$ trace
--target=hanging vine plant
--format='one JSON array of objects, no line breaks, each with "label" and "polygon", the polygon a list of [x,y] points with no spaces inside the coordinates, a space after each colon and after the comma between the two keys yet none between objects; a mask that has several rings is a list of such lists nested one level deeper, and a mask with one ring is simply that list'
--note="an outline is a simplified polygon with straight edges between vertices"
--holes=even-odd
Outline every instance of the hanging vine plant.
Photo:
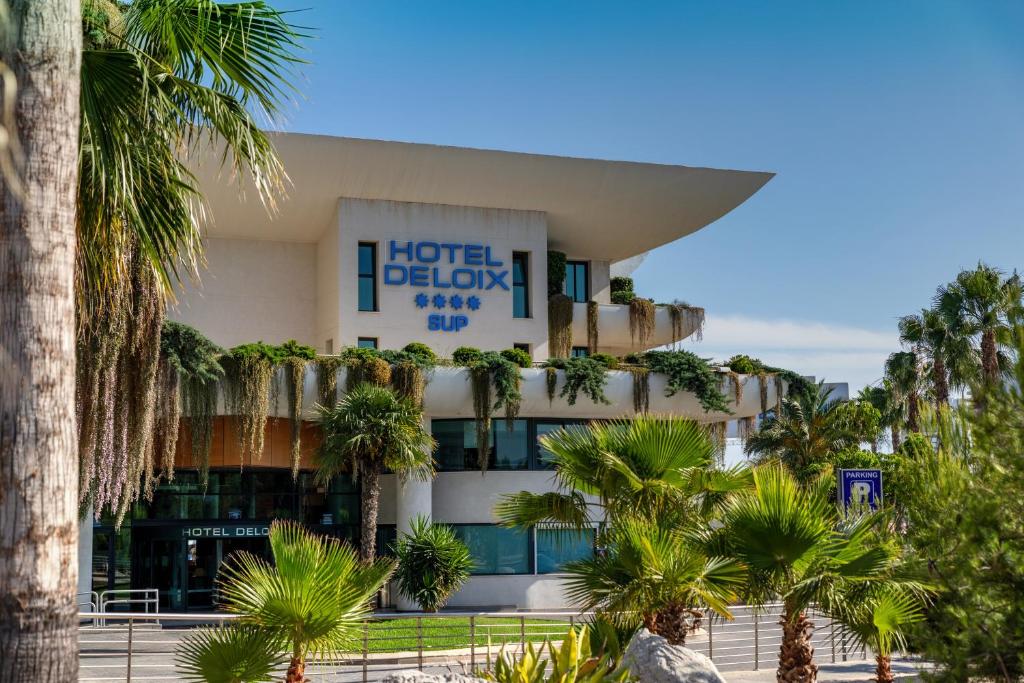
[{"label": "hanging vine plant", "polygon": [[768,374],[762,370],[757,375],[759,385],[760,401],[760,412],[765,413],[768,409]]},{"label": "hanging vine plant", "polygon": [[562,293],[565,285],[567,260],[566,254],[559,251],[547,251],[547,289],[549,298]]},{"label": "hanging vine plant", "polygon": [[290,462],[293,480],[297,480],[301,458],[302,412],[306,365],[316,359],[316,351],[312,347],[300,344],[295,340],[289,340],[277,348],[277,361],[284,369],[284,375],[288,413],[290,421]]},{"label": "hanging vine plant", "polygon": [[638,343],[641,348],[645,348],[654,331],[655,325],[655,306],[651,300],[642,298],[636,298],[629,302],[629,323],[631,340],[635,347]]},{"label": "hanging vine plant", "polygon": [[709,433],[715,446],[715,456],[717,464],[720,466],[724,464],[724,458],[727,442],[726,438],[727,432],[727,422],[722,421],[709,424]]},{"label": "hanging vine plant", "polygon": [[588,353],[592,356],[598,352],[599,338],[599,304],[595,301],[589,301],[587,304],[587,337]]},{"label": "hanging vine plant", "polygon": [[706,413],[712,411],[730,413],[726,397],[720,390],[718,376],[707,361],[688,351],[650,351],[639,357],[640,362],[654,372],[666,375],[666,396],[671,396],[680,391],[695,393]]},{"label": "hanging vine plant", "polygon": [[556,395],[558,376],[558,372],[557,368],[548,365],[545,369],[545,378],[547,395],[549,399],[549,404],[552,404]]},{"label": "hanging vine plant", "polygon": [[391,381],[391,365],[383,359],[377,350],[365,348],[350,348],[345,350],[342,356],[347,368],[345,390],[350,393],[353,388],[363,383],[368,383],[380,386],[388,386]]},{"label": "hanging vine plant", "polygon": [[581,392],[589,397],[593,403],[609,405],[610,401],[606,397],[604,391],[607,381],[607,367],[591,358],[581,357],[573,358],[556,358],[547,360],[547,367],[563,370],[565,374],[565,382],[559,396],[566,399],[570,407],[575,404]]},{"label": "hanging vine plant", "polygon": [[748,436],[756,430],[756,416],[748,416],[739,419],[737,422],[737,429],[738,435],[741,441],[745,442]]},{"label": "hanging vine plant", "polygon": [[645,413],[649,412],[650,400],[650,371],[646,367],[638,366],[628,366],[627,369],[632,376],[633,384],[632,388],[633,404],[634,413]]},{"label": "hanging vine plant", "polygon": [[321,405],[326,407],[333,406],[337,401],[337,374],[339,369],[345,365],[343,359],[337,356],[318,356],[315,361],[315,367],[318,389],[318,400]]},{"label": "hanging vine plant", "polygon": [[240,456],[244,464],[246,457],[261,458],[264,446],[264,427],[269,410],[271,389],[277,355],[275,347],[259,342],[234,347],[222,360],[225,372],[225,400],[228,414],[235,415]]},{"label": "hanging vine plant", "polygon": [[495,352],[489,351],[481,354],[478,360],[474,361],[468,366],[472,391],[477,442],[478,461],[481,471],[486,471],[488,463],[493,411],[503,409],[507,429],[511,431],[518,416],[522,398],[520,390],[521,377],[519,366]]},{"label": "hanging vine plant", "polygon": [[567,295],[559,293],[550,298],[548,304],[548,318],[550,353],[552,357],[565,358],[571,355],[572,341],[573,302]]},{"label": "hanging vine plant", "polygon": [[669,312],[672,335],[672,339],[676,341],[681,340],[684,336],[687,329],[692,330],[691,337],[697,341],[702,341],[705,318],[705,308],[691,306],[684,302],[676,301],[665,305]]},{"label": "hanging vine plant", "polygon": [[423,370],[415,363],[411,361],[403,361],[391,366],[391,380],[390,385],[397,395],[410,401],[422,410],[426,381]]},{"label": "hanging vine plant", "polygon": [[742,400],[743,394],[743,387],[740,375],[732,370],[728,370],[723,377],[727,377],[733,392],[734,405],[738,406]]}]

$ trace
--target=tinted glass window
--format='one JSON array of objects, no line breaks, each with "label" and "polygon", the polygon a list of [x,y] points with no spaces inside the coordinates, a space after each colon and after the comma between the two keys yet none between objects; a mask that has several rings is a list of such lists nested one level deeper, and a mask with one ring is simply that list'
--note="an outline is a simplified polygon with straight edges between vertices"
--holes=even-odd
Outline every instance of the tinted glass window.
[{"label": "tinted glass window", "polygon": [[530,317],[529,304],[528,265],[528,254],[518,252],[513,254],[513,316],[517,318],[526,318]]},{"label": "tinted glass window", "polygon": [[594,555],[595,530],[587,530],[582,532],[554,529],[536,529],[537,555],[537,573],[551,573],[563,571],[565,565],[569,562],[588,558]]},{"label": "tinted glass window", "polygon": [[568,261],[566,265],[566,277],[564,291],[574,302],[583,303],[589,301],[589,263],[584,261]]},{"label": "tinted glass window", "polygon": [[472,574],[528,574],[532,572],[530,558],[531,554],[530,534],[525,531],[489,525],[454,525],[455,533],[468,547],[475,563]]},{"label": "tinted glass window", "polygon": [[[438,444],[435,456],[437,469],[443,471],[455,471],[479,469],[478,450],[476,446],[476,425],[474,420],[433,420],[432,425],[432,433]],[[510,431],[504,420],[497,418],[492,421],[490,455],[487,469],[498,470],[528,470],[530,450],[528,420],[515,420]]]},{"label": "tinted glass window", "polygon": [[511,431],[504,420],[495,419],[492,427],[496,443],[494,455],[490,464],[490,468],[502,470],[514,470],[527,469],[529,465],[529,448],[527,426],[527,420],[514,420]]},{"label": "tinted glass window", "polygon": [[371,243],[360,243],[358,247],[358,311],[377,311],[376,290],[376,245]]},{"label": "tinted glass window", "polygon": [[584,346],[575,346],[571,348],[571,357],[589,357],[589,351],[588,347]]}]

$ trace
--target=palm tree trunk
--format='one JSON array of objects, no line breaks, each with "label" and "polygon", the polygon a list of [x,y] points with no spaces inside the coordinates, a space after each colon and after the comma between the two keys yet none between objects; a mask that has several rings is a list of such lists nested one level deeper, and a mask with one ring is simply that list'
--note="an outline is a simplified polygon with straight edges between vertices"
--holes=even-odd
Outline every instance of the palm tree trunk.
[{"label": "palm tree trunk", "polygon": [[949,397],[949,384],[944,362],[940,354],[935,354],[933,358],[933,382],[935,389],[935,399],[937,408],[941,408],[948,405]]},{"label": "palm tree trunk", "polygon": [[891,660],[889,656],[877,655],[876,660],[876,679],[877,683],[894,683],[895,679],[891,667]]},{"label": "palm tree trunk", "polygon": [[362,559],[367,562],[372,562],[375,557],[377,525],[380,491],[380,474],[376,466],[371,465],[360,470],[361,484],[361,525],[360,554]]},{"label": "palm tree trunk", "polygon": [[780,683],[816,683],[817,668],[813,660],[814,652],[811,642],[813,626],[802,610],[795,613],[788,605],[784,610],[779,622],[783,630],[776,681]]},{"label": "palm tree trunk", "polygon": [[898,425],[894,425],[890,427],[891,440],[893,451],[894,452],[898,451],[901,443],[900,438],[900,433]]},{"label": "palm tree trunk", "polygon": [[286,673],[286,683],[303,683],[308,680],[304,675],[304,671],[305,667],[303,659],[299,656],[293,656],[290,661],[289,667]]},{"label": "palm tree trunk", "polygon": [[919,432],[919,400],[916,393],[911,393],[908,397],[907,422],[907,428],[908,432],[913,433]]},{"label": "palm tree trunk", "polygon": [[78,679],[77,608],[78,540],[75,399],[74,255],[78,148],[81,18],[78,0],[13,0],[9,5],[15,27],[0,45],[0,60],[15,73],[17,92],[13,103],[16,135],[22,146],[24,163],[20,169],[20,193],[9,178],[0,179],[0,587],[0,681],[69,682]]},{"label": "palm tree trunk", "polygon": [[983,378],[986,384],[993,386],[999,381],[999,372],[996,341],[994,331],[990,329],[985,329],[982,334],[981,343]]},{"label": "palm tree trunk", "polygon": [[665,638],[672,645],[685,645],[687,635],[699,626],[703,614],[681,603],[673,603],[662,608],[651,617],[649,623],[645,621],[648,630]]}]

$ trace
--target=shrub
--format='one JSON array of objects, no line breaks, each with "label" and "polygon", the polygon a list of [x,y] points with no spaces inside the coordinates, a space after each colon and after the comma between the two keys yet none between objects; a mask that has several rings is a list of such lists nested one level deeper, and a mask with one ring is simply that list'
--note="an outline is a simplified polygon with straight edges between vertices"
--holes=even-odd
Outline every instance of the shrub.
[{"label": "shrub", "polygon": [[[546,640],[537,650],[530,642],[518,661],[501,649],[492,672],[483,673],[484,679],[503,683],[519,683],[525,681],[540,683],[615,683],[631,680],[628,671],[616,671],[617,662],[608,652],[598,652],[591,642],[596,640],[585,625],[577,629],[571,627],[558,647],[551,641]],[[546,648],[550,657],[550,662],[542,657]]]},{"label": "shrub", "polygon": [[619,360],[615,357],[606,353],[595,353],[590,356],[591,359],[603,365],[606,369],[613,370],[618,368],[619,364]]},{"label": "shrub", "polygon": [[733,356],[726,364],[732,371],[741,374],[754,374],[763,371],[763,366],[760,362],[746,355],[739,354]]},{"label": "shrub", "polygon": [[277,347],[280,358],[300,358],[306,360],[312,360],[316,358],[316,350],[311,346],[299,344],[296,340],[292,339],[285,342]]},{"label": "shrub", "polygon": [[637,297],[632,291],[625,291],[623,292],[612,292],[610,297],[613,304],[628,305]]},{"label": "shrub", "polygon": [[501,351],[501,356],[506,359],[522,368],[527,368],[532,366],[532,359],[529,353],[524,350],[516,348],[512,348]]},{"label": "shrub", "polygon": [[[575,405],[580,392],[584,393],[596,404],[611,404],[603,392],[607,381],[606,366],[590,357],[574,357],[572,358],[559,358],[549,359],[546,363],[546,367],[564,370],[565,374],[565,383],[559,396],[566,399],[570,406]],[[549,383],[549,399],[552,388]]]},{"label": "shrub", "polygon": [[610,289],[613,294],[620,292],[627,292],[632,293],[634,290],[634,282],[631,277],[621,276],[612,277],[610,281]]},{"label": "shrub", "polygon": [[566,274],[566,265],[567,259],[565,253],[557,251],[549,251],[547,255],[547,260],[548,280],[547,285],[548,297],[563,293]]},{"label": "shrub", "polygon": [[478,349],[473,347],[467,347],[463,346],[458,348],[453,352],[452,357],[453,362],[457,365],[468,366],[480,360],[482,356],[482,352]]},{"label": "shrub", "polygon": [[688,351],[653,351],[645,353],[642,357],[645,365],[652,371],[665,375],[667,379],[666,396],[671,396],[680,391],[688,391],[695,394],[706,412],[714,411],[729,413],[727,398],[719,389],[718,377],[707,361]]},{"label": "shrub", "polygon": [[411,342],[402,349],[405,353],[419,360],[424,364],[435,365],[437,359],[436,355],[432,349],[424,343],[418,342]]},{"label": "shrub", "polygon": [[346,364],[350,364],[367,361],[373,359],[379,358],[380,354],[378,350],[370,348],[354,347],[348,347],[343,349],[340,355],[346,362]]},{"label": "shrub", "polygon": [[417,603],[423,611],[434,612],[444,606],[450,596],[460,588],[469,577],[473,562],[468,547],[455,534],[454,530],[447,525],[433,524],[424,516],[413,518],[411,533],[401,535],[395,546],[395,555],[399,562],[395,576],[401,593]]}]

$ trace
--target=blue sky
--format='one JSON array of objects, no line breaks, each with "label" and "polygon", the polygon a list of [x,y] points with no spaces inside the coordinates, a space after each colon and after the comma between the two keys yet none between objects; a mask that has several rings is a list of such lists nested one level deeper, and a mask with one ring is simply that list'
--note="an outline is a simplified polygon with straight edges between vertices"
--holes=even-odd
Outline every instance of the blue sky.
[{"label": "blue sky", "polygon": [[637,290],[658,300],[684,299],[709,309],[706,341],[691,347],[705,356],[724,357],[739,351],[857,387],[877,379],[884,356],[896,347],[895,318],[928,304],[936,286],[981,259],[1008,270],[1021,266],[1024,245],[1024,2],[922,0],[894,2],[424,2],[276,0],[278,7],[304,9],[293,20],[314,28],[300,100],[283,126],[294,131],[679,164],[774,171],[778,176],[743,206],[710,227],[653,253],[635,274]]}]

